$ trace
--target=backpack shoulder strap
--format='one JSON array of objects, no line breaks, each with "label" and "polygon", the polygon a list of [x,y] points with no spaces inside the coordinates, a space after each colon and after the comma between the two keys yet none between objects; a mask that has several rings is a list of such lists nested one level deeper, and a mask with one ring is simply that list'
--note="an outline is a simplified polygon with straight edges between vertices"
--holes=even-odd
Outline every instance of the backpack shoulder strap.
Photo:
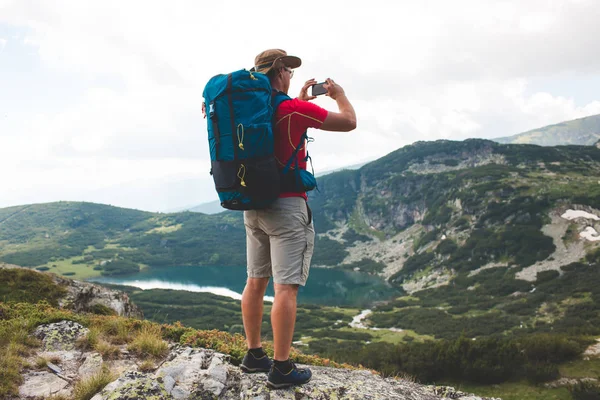
[{"label": "backpack shoulder strap", "polygon": [[275,116],[275,113],[280,104],[285,101],[293,99],[291,97],[284,93],[280,91],[273,90],[272,93],[272,97],[271,104],[273,109],[273,113]]}]

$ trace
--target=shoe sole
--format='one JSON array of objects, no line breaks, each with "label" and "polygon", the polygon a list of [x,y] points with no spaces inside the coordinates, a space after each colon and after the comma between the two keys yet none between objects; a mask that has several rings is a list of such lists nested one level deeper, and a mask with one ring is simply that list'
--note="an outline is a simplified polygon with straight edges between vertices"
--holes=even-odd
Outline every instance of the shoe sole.
[{"label": "shoe sole", "polygon": [[310,381],[312,377],[305,382],[299,383],[287,383],[275,384],[269,381],[267,381],[267,386],[272,389],[281,389],[286,388],[297,385],[302,385],[307,383],[310,382]]},{"label": "shoe sole", "polygon": [[266,373],[270,371],[270,367],[269,369],[257,368],[249,368],[243,365],[240,365],[240,369],[244,372],[249,373],[257,373],[262,372]]}]

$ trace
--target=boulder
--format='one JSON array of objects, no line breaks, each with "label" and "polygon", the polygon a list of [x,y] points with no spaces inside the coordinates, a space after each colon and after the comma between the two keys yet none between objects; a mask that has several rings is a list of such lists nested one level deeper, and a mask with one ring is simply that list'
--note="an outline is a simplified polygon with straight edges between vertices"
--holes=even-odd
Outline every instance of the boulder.
[{"label": "boulder", "polygon": [[78,323],[77,322],[65,320],[56,323],[41,325],[34,331],[33,335],[42,341],[42,347],[43,351],[51,352],[56,351],[69,351],[75,349],[75,344],[77,339],[87,334],[89,330]]}]

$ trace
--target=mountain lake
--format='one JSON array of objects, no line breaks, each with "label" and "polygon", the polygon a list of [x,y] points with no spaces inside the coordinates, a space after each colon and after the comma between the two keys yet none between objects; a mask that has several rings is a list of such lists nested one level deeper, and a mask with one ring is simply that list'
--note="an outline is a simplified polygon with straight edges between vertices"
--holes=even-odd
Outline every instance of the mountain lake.
[{"label": "mountain lake", "polygon": [[[101,277],[88,279],[93,282],[132,286],[142,289],[162,289],[183,290],[195,292],[208,292],[241,300],[241,294],[244,288],[246,277],[246,267],[203,266],[195,267],[187,267],[178,267],[146,268],[135,274],[121,276]],[[306,286],[299,288],[298,302],[302,304],[341,305],[363,307],[367,307],[378,301],[384,300],[400,295],[400,292],[392,287],[380,277],[358,272],[326,268],[311,268]],[[265,297],[266,301],[273,301],[273,285],[271,280]]]}]

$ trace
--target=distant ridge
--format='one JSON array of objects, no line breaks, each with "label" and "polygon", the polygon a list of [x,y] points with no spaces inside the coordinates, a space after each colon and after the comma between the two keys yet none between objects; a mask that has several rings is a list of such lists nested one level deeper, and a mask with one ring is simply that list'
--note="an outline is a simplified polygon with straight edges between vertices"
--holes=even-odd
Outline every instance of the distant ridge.
[{"label": "distant ridge", "polygon": [[207,214],[216,214],[227,210],[221,206],[220,201],[216,200],[210,202],[204,203],[180,210],[178,211],[186,211],[202,213]]},{"label": "distant ridge", "polygon": [[504,144],[534,144],[544,146],[571,145],[595,145],[600,139],[600,114],[564,122],[532,130],[526,132],[511,136],[492,139],[493,141]]},{"label": "distant ridge", "polygon": [[[227,210],[220,206],[220,203],[217,199],[214,201],[208,202],[197,205],[190,206],[186,207],[182,207],[165,211],[169,213],[180,212],[187,211],[208,214],[217,214]],[[332,170],[328,170],[321,173],[316,174],[318,178],[329,174],[343,170],[353,170],[358,169],[367,164],[367,161],[362,163],[356,164]]]}]

